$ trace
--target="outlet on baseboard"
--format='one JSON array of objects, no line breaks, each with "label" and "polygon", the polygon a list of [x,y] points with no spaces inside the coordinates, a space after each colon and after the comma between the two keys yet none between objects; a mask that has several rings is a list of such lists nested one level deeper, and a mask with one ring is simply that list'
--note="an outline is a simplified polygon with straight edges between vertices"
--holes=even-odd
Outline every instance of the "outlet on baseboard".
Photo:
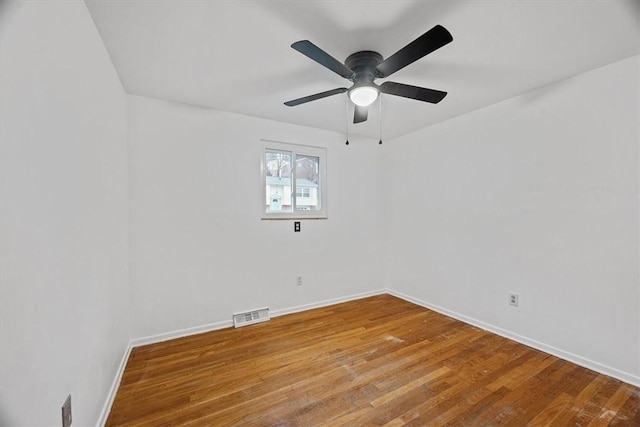
[{"label": "outlet on baseboard", "polygon": [[519,295],[514,293],[510,293],[509,296],[509,305],[517,307],[519,304]]},{"label": "outlet on baseboard", "polygon": [[70,427],[72,422],[71,401],[71,395],[69,395],[65,401],[61,409],[62,409],[62,427]]}]

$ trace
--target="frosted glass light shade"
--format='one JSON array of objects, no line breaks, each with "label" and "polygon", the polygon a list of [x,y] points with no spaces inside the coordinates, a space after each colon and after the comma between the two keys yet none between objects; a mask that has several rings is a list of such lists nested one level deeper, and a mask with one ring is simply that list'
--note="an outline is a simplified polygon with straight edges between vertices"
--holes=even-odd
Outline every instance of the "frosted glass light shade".
[{"label": "frosted glass light shade", "polygon": [[369,86],[361,86],[356,88],[355,88],[349,92],[349,96],[353,103],[359,106],[367,106],[371,104],[375,101],[378,96],[378,91],[376,88]]}]

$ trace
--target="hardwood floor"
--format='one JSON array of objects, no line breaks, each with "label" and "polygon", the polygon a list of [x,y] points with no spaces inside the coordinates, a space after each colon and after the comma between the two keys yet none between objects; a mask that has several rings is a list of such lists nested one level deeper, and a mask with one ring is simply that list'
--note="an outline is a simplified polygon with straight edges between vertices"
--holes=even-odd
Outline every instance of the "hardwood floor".
[{"label": "hardwood floor", "polygon": [[528,425],[579,426],[640,426],[640,389],[391,296],[382,295],[276,318],[268,322],[237,329],[226,329],[137,348],[132,351],[108,420],[107,426],[224,426],[231,425],[254,426],[425,426],[456,425],[461,426]]}]

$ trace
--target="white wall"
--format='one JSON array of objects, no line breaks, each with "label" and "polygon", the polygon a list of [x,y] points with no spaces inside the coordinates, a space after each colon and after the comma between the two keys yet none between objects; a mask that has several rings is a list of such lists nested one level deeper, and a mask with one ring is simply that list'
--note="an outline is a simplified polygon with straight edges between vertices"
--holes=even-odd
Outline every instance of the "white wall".
[{"label": "white wall", "polygon": [[[488,325],[573,358],[635,382],[640,383],[640,289],[638,273],[638,116],[638,60],[637,56],[574,77],[398,139],[384,148],[393,165],[387,190],[393,200],[388,211],[388,287],[478,323]],[[509,291],[520,294],[520,306],[516,309],[506,303]]]},{"label": "white wall", "polygon": [[[340,134],[137,97],[126,97],[83,2],[47,2],[2,3],[0,79],[2,119],[0,139],[0,425],[60,425],[60,407],[68,393],[73,395],[74,426],[95,424],[129,338],[140,338],[230,320],[231,313],[267,305],[276,311],[374,291],[385,286],[473,321],[553,349],[637,382],[640,375],[640,333],[638,151],[638,57],[613,64],[378,146],[376,142],[353,139],[348,148]],[[293,233],[291,221],[260,221],[260,138],[329,147],[329,220],[303,221],[301,233]],[[520,308],[507,306],[507,292],[520,293]],[[296,275],[303,275],[304,286],[295,286]]]},{"label": "white wall", "polygon": [[[139,338],[231,320],[232,313],[267,306],[276,311],[376,290],[383,286],[383,254],[379,208],[385,196],[378,189],[379,148],[376,141],[353,141],[349,147],[344,145],[344,135],[227,113],[131,96],[129,100],[129,134],[132,153],[132,218],[133,338]],[[328,220],[302,220],[302,231],[294,234],[292,221],[260,221],[264,198],[260,176],[261,138],[328,147]],[[303,275],[303,286],[296,286],[296,275]]]},{"label": "white wall", "polygon": [[50,1],[40,2],[2,3],[0,26],[0,83],[2,119],[0,138],[0,260],[0,426],[61,426],[61,407],[68,394],[72,394],[73,426],[95,425],[129,339],[128,320],[128,214],[126,120],[126,96],[83,2]]}]

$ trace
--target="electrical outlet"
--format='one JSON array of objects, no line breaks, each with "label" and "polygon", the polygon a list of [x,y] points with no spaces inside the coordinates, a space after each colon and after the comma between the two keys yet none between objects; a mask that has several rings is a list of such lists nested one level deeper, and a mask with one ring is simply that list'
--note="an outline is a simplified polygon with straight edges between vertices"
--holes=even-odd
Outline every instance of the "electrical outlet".
[{"label": "electrical outlet", "polygon": [[300,276],[297,276],[296,281],[297,286],[302,286],[303,284],[303,280],[302,276],[298,275]]},{"label": "electrical outlet", "polygon": [[516,307],[519,305],[519,295],[514,293],[510,293],[509,296],[509,304]]},{"label": "electrical outlet", "polygon": [[294,232],[300,232],[301,230],[301,225],[300,221],[295,221],[294,224]]},{"label": "electrical outlet", "polygon": [[69,395],[65,401],[61,409],[62,409],[62,427],[70,427],[72,422],[71,401],[71,395]]}]

